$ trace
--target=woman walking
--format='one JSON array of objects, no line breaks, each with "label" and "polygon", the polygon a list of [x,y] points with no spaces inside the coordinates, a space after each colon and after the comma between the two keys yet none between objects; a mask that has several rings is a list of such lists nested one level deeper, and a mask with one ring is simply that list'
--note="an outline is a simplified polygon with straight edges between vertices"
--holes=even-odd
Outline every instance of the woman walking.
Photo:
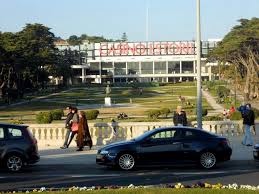
[{"label": "woman walking", "polygon": [[83,147],[87,145],[91,150],[92,144],[92,140],[90,134],[88,125],[86,117],[85,112],[81,111],[79,111],[79,123],[77,139],[77,147],[78,147],[77,151],[83,151]]},{"label": "woman walking", "polygon": [[69,142],[68,141],[67,148],[68,148],[73,139],[75,135],[76,134],[78,133],[79,125],[79,120],[78,109],[74,107],[72,107],[72,109],[73,117],[71,121],[70,119],[70,123],[72,123],[71,130],[72,130]]}]

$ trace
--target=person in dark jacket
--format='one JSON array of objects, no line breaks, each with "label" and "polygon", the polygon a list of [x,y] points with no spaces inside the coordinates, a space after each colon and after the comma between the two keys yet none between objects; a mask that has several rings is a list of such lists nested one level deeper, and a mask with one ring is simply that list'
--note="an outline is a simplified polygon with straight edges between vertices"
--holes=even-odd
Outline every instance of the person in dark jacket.
[{"label": "person in dark jacket", "polygon": [[79,111],[79,124],[77,136],[77,147],[78,147],[77,151],[83,151],[84,146],[89,146],[90,150],[92,147],[92,141],[88,125],[85,112],[83,111]]},{"label": "person in dark jacket", "polygon": [[68,140],[71,134],[71,129],[72,125],[70,121],[73,117],[72,108],[71,106],[68,106],[66,109],[68,112],[65,123],[65,128],[67,129],[66,132],[65,139],[64,143],[62,147],[59,148],[64,149],[65,149],[69,146],[67,146],[68,144]]},{"label": "person in dark jacket", "polygon": [[[242,144],[247,146],[251,146],[253,145],[253,141],[252,136],[250,129],[255,123],[255,116],[254,112],[251,108],[251,104],[247,104],[246,106],[246,110],[243,115],[242,113],[244,128],[245,126],[245,135],[242,141]],[[247,142],[248,140],[248,144]]]},{"label": "person in dark jacket", "polygon": [[[79,124],[79,120],[78,109],[74,107],[72,109],[73,116],[71,120],[70,121],[71,125],[75,124]],[[78,132],[78,129],[74,131],[73,130],[73,126],[71,126],[71,133],[70,138],[68,142],[67,147],[68,148],[74,137]]]},{"label": "person in dark jacket", "polygon": [[187,126],[187,117],[185,111],[183,111],[181,106],[177,106],[177,108],[175,112],[174,111],[173,121],[175,126]]}]

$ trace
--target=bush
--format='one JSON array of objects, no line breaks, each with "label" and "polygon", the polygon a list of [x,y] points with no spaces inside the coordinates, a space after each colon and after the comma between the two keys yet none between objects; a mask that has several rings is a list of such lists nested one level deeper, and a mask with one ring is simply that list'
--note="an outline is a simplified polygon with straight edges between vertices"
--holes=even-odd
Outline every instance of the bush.
[{"label": "bush", "polygon": [[51,115],[53,120],[61,120],[62,118],[63,115],[64,117],[64,113],[62,109],[56,109],[58,110],[54,110],[50,111]]},{"label": "bush", "polygon": [[203,118],[203,121],[221,121],[224,119],[220,116],[207,116]]},{"label": "bush", "polygon": [[22,120],[13,120],[13,119],[9,121],[9,123],[14,124],[24,124]]},{"label": "bush", "polygon": [[217,96],[220,98],[227,98],[229,96],[230,92],[230,90],[223,86],[218,86],[216,92],[217,90]]},{"label": "bush", "polygon": [[259,110],[255,109],[251,109],[254,111],[255,115],[256,120],[258,117],[259,119]]},{"label": "bush", "polygon": [[99,111],[97,110],[88,110],[90,111],[86,111],[86,116],[87,120],[93,120],[97,119],[98,115],[99,115]]},{"label": "bush", "polygon": [[[203,117],[207,116],[208,112],[208,110],[206,109],[202,109],[202,115]],[[194,112],[197,116],[197,109],[194,109]]]},{"label": "bush", "polygon": [[242,116],[240,112],[238,111],[234,111],[236,112],[231,113],[229,118],[231,119],[229,120],[241,120],[242,118]]},{"label": "bush", "polygon": [[148,118],[157,119],[161,114],[160,110],[152,110],[148,111]]},{"label": "bush", "polygon": [[36,122],[39,124],[46,124],[51,123],[53,119],[52,118],[52,114],[49,112],[41,112],[37,114],[36,117]]},{"label": "bush", "polygon": [[162,108],[160,111],[160,112],[163,116],[164,114],[166,118],[170,112],[171,112],[169,108]]}]

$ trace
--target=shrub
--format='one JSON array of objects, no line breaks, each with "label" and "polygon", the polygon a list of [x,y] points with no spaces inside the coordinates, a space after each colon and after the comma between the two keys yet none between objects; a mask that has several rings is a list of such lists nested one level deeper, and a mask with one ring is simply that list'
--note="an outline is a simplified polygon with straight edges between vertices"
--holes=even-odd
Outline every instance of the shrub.
[{"label": "shrub", "polygon": [[64,117],[64,113],[62,109],[56,109],[58,110],[54,110],[50,111],[51,115],[53,120],[61,120],[62,118],[63,115]]},{"label": "shrub", "polygon": [[98,115],[99,115],[99,111],[97,110],[88,110],[90,111],[86,111],[86,118],[89,120],[93,120],[97,119]]},{"label": "shrub", "polygon": [[52,114],[49,112],[41,112],[37,114],[36,117],[36,122],[39,124],[44,124],[51,123],[53,119],[52,118]]},{"label": "shrub", "polygon": [[234,111],[236,112],[231,113],[229,118],[231,119],[229,120],[241,120],[242,118],[242,116],[240,112],[238,111]]},{"label": "shrub", "polygon": [[230,90],[223,86],[218,86],[217,89],[217,96],[220,98],[227,98],[229,96],[230,92]]},{"label": "shrub", "polygon": [[13,120],[13,119],[9,121],[9,123],[14,124],[23,124],[25,123],[21,120]]},{"label": "shrub", "polygon": [[152,110],[148,111],[148,118],[157,119],[161,114],[160,110]]},{"label": "shrub", "polygon": [[223,118],[219,116],[207,116],[203,118],[203,121],[219,121],[223,120]]},{"label": "shrub", "polygon": [[[208,110],[203,108],[202,109],[202,114],[203,118],[205,116],[207,116],[208,112]],[[194,112],[197,116],[197,109],[194,109]]]},{"label": "shrub", "polygon": [[252,110],[254,111],[255,115],[256,120],[258,117],[259,119],[259,110],[253,108]]},{"label": "shrub", "polygon": [[171,112],[169,108],[162,108],[160,111],[160,112],[163,116],[164,114],[166,118],[170,112]]}]

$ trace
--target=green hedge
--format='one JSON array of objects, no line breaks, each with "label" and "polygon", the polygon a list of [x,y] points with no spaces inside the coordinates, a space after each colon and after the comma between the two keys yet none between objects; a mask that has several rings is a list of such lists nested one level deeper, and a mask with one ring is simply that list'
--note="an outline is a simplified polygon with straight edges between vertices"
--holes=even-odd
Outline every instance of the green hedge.
[{"label": "green hedge", "polygon": [[53,120],[61,120],[62,118],[63,115],[64,117],[64,113],[62,109],[56,109],[58,110],[54,110],[50,111],[51,115]]},{"label": "green hedge", "polygon": [[161,114],[160,110],[151,110],[147,112],[147,114],[148,118],[157,119]]},{"label": "green hedge", "polygon": [[90,111],[86,111],[86,116],[87,120],[93,120],[97,119],[98,115],[99,115],[99,111],[97,110],[88,110]]},{"label": "green hedge", "polygon": [[162,108],[160,111],[160,112],[163,116],[164,114],[166,118],[170,112],[171,112],[169,108]]},{"label": "green hedge", "polygon": [[49,112],[41,112],[37,114],[36,117],[36,122],[39,124],[47,124],[52,122],[53,121],[52,114]]}]

